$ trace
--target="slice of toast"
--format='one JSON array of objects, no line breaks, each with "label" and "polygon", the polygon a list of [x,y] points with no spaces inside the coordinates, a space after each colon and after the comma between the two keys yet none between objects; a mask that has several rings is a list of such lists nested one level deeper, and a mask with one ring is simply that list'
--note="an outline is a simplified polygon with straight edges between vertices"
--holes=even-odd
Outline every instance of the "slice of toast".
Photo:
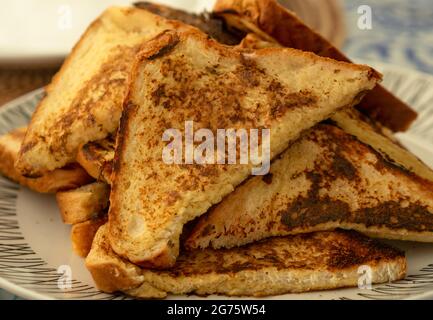
[{"label": "slice of toast", "polygon": [[386,161],[414,174],[433,183],[433,170],[400,144],[394,135],[377,123],[371,121],[352,108],[347,108],[333,115],[330,122],[337,126],[347,133],[356,137],[361,142],[371,147],[383,157]]},{"label": "slice of toast", "polygon": [[[320,35],[306,25],[293,13],[282,6],[275,0],[217,0],[214,7],[214,12],[225,19],[227,24],[235,27],[248,33],[253,32],[270,41],[274,39],[284,46],[316,53],[318,55],[335,59],[339,61],[343,61],[350,62],[347,57]],[[383,86],[377,86],[373,91],[368,94],[358,107],[361,111],[394,131],[404,131],[408,129],[412,122],[416,119],[417,115],[412,109],[388,91]]]},{"label": "slice of toast", "polygon": [[125,104],[117,140],[110,208],[110,232],[111,243],[115,252],[137,264],[155,267],[167,267],[173,265],[178,254],[179,238],[184,224],[207,211],[209,207],[218,202],[251,174],[252,163],[229,165],[172,165],[164,163],[162,153],[167,144],[161,139],[166,129],[175,129],[184,134],[185,121],[194,121],[194,128],[207,128],[215,134],[218,129],[270,129],[270,159],[287,149],[289,142],[297,138],[302,131],[309,128],[344,106],[356,104],[366,92],[374,87],[379,78],[378,74],[369,67],[343,63],[292,49],[273,48],[258,50],[245,50],[221,45],[198,31],[182,32],[167,31],[163,33],[148,43],[140,55],[131,77],[131,88]]},{"label": "slice of toast", "polygon": [[269,237],[328,230],[338,228],[351,229],[380,238],[433,242],[433,172],[414,156],[377,132],[365,123],[359,125],[354,112],[344,111],[334,116],[337,125],[342,124],[349,134],[334,125],[321,124],[312,129],[288,149],[281,157],[272,164],[270,174],[264,178],[254,177],[238,188],[205,216],[201,217],[186,241],[186,247],[190,248],[223,247],[228,248],[248,243]]},{"label": "slice of toast", "polygon": [[74,224],[71,229],[71,238],[73,250],[78,256],[85,258],[90,251],[95,235],[99,228],[107,222],[107,214],[103,214],[95,218],[90,219],[86,221]]},{"label": "slice of toast", "polygon": [[89,183],[93,180],[86,172],[83,168],[76,164],[73,164],[63,168],[52,171],[39,178],[34,179],[26,178],[23,176],[15,169],[14,164],[17,160],[19,151],[26,132],[27,128],[23,127],[14,130],[7,134],[0,136],[0,174],[1,174],[14,181],[39,193],[54,193],[60,190],[67,190],[77,188],[85,184]]},{"label": "slice of toast", "polygon": [[56,196],[57,203],[63,219],[64,223],[69,224],[74,224],[86,221],[97,217],[103,210],[107,209],[109,202],[110,188],[107,184],[100,182],[94,182],[94,183],[72,190],[57,193]]},{"label": "slice of toast", "polygon": [[406,262],[404,253],[354,232],[340,231],[310,234],[281,238],[274,238],[239,248],[216,250],[208,249],[182,253],[173,269],[161,271],[142,269],[118,257],[110,248],[107,227],[103,225],[97,233],[90,252],[86,260],[86,265],[92,275],[97,287],[106,292],[122,291],[132,296],[143,298],[163,298],[170,294],[178,295],[195,293],[200,295],[219,294],[231,296],[253,296],[257,297],[357,286],[360,278],[359,267],[369,268],[372,283],[382,283],[394,281],[403,278],[406,272]]},{"label": "slice of toast", "polygon": [[97,20],[92,23],[76,45],[58,73],[46,89],[47,95],[39,104],[33,116],[23,143],[16,166],[21,173],[26,176],[36,177],[75,161],[78,148],[85,143],[105,138],[117,129],[127,88],[127,81],[136,55],[143,43],[165,30],[172,29],[193,28],[176,21],[170,21],[142,9],[113,7],[106,10]]},{"label": "slice of toast", "polygon": [[111,185],[112,161],[113,163],[114,155],[115,139],[111,136],[105,139],[88,143],[79,148],[76,160],[91,176],[98,180],[106,183]]}]

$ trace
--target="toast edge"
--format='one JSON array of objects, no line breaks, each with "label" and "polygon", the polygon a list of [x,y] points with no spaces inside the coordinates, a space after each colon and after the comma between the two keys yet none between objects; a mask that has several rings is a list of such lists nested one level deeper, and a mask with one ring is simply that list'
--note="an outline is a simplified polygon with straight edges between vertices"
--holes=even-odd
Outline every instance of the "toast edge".
[{"label": "toast edge", "polygon": [[[177,287],[175,294],[189,294],[194,293],[199,295],[220,294],[231,296],[248,296],[261,297],[289,293],[299,293],[320,290],[325,290],[356,286],[360,283],[357,262],[350,266],[352,262],[342,261],[342,265],[336,264],[335,269],[323,270],[319,272],[310,270],[304,271],[291,270],[283,271],[276,268],[266,268],[262,270],[246,270],[234,273],[217,275],[213,274],[192,276],[182,279],[186,284],[184,288]],[[165,298],[171,291],[169,283],[175,280],[161,276],[156,279],[152,279],[154,271],[141,269],[129,262],[124,261],[113,252],[107,244],[105,237],[106,226],[102,226],[97,233],[91,251],[86,260],[86,265],[91,273],[98,288],[106,292],[112,292],[121,291],[129,295],[140,298]],[[405,254],[401,251],[385,246],[381,260],[374,259],[362,262],[372,269],[372,281],[377,284],[399,280],[405,277],[407,270],[407,265]],[[383,246],[374,240],[369,239],[364,236],[351,233],[349,241],[370,246],[378,246],[379,251]],[[276,283],[272,274],[277,274],[281,280]],[[226,283],[230,282],[225,289],[221,287],[221,283]],[[254,291],[254,287],[265,288]],[[302,282],[300,278],[308,280]],[[288,284],[286,279],[291,279]],[[269,283],[275,284],[271,287]],[[345,268],[348,262],[349,267]]]}]

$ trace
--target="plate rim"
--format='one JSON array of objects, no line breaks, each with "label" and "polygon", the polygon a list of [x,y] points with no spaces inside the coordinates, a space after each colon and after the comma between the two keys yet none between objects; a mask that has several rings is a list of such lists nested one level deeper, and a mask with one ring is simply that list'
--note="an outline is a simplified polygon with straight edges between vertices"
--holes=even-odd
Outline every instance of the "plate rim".
[{"label": "plate rim", "polygon": [[40,293],[32,289],[28,289],[18,285],[0,276],[0,289],[2,289],[9,293],[10,293],[20,298],[31,300],[61,300],[42,293]]},{"label": "plate rim", "polygon": [[10,109],[15,107],[16,105],[20,104],[29,99],[35,96],[44,92],[45,91],[45,87],[41,87],[24,94],[0,106],[0,115],[6,112]]},{"label": "plate rim", "polygon": [[[35,289],[28,289],[12,282],[0,276],[0,288],[21,298],[32,300],[62,300],[62,298],[39,292]],[[357,63],[369,64],[379,69],[383,68],[385,73],[387,69],[401,73],[405,73],[422,77],[431,81],[433,86],[433,75],[421,71],[399,66],[397,66],[379,61],[359,59]],[[14,99],[0,107],[0,116],[9,110],[39,94],[44,92],[45,88],[39,88]],[[405,297],[399,300],[426,300],[433,299],[433,288],[430,290],[425,292]],[[416,137],[421,140],[425,140],[421,137]],[[322,292],[326,295],[326,291]]]}]

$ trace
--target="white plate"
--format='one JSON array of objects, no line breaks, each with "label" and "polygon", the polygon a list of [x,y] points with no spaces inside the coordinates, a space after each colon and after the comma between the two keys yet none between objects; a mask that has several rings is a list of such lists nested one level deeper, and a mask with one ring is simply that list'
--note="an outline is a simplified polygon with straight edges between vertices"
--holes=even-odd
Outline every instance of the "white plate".
[{"label": "white plate", "polygon": [[[42,0],[14,0],[12,1],[2,1],[0,13],[0,65],[15,66],[51,66],[58,65],[72,48],[88,25],[107,7],[113,5],[130,5],[135,0]],[[205,9],[211,9],[213,0],[155,0],[158,2],[194,12],[199,12]]]},{"label": "white plate", "polygon": [[[90,275],[85,268],[84,261],[73,254],[69,237],[70,227],[63,225],[53,196],[36,194],[11,182],[0,176],[0,287],[21,297],[33,299],[126,299],[121,295],[104,294],[95,288]],[[347,289],[273,297],[275,299],[416,299],[433,298],[433,244],[426,244],[391,242],[396,246],[406,251],[409,269],[407,278],[399,282],[374,286],[373,290]],[[378,65],[378,69],[385,73],[385,84],[404,100],[414,107],[421,114],[413,128],[407,133],[398,135],[402,142],[426,162],[433,166],[433,77],[423,74],[388,66]],[[0,109],[0,134],[26,123],[36,104],[43,94],[41,89],[13,101]],[[61,290],[63,271],[64,266],[71,269],[72,289]],[[188,298],[198,298],[192,295]],[[223,297],[211,296],[217,299]]]}]

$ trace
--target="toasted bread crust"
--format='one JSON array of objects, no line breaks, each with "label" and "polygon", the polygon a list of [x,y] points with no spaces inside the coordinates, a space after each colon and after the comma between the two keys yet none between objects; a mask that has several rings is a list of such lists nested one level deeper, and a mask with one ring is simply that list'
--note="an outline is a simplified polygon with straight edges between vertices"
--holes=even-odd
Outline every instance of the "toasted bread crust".
[{"label": "toasted bread crust", "polygon": [[115,139],[111,136],[103,140],[91,142],[88,143],[79,148],[76,161],[93,177],[98,180],[106,183],[111,184],[112,163],[114,158],[114,147]]},{"label": "toasted bread crust", "polygon": [[[118,290],[123,291],[130,295],[142,298],[160,298],[170,294],[186,294],[195,293],[200,295],[221,294],[232,296],[267,296],[295,292],[303,292],[338,288],[358,285],[359,276],[358,269],[361,265],[371,267],[373,284],[397,280],[403,278],[406,272],[406,262],[404,253],[353,232],[340,231],[301,235],[292,237],[270,239],[239,248],[228,250],[216,250],[208,249],[182,253],[172,269],[163,271],[140,269],[118,258],[107,244],[107,230],[104,225],[97,233],[91,251],[86,260],[86,265],[91,271],[98,289],[111,292]],[[116,272],[108,272],[107,266]],[[124,277],[128,273],[130,282]],[[137,287],[131,289],[131,283]]]},{"label": "toasted bread crust", "polygon": [[[296,139],[301,132],[344,106],[353,104],[380,79],[380,74],[368,67],[338,62],[308,53],[286,48],[269,48],[258,50],[242,50],[221,45],[196,30],[181,32],[166,31],[146,44],[131,75],[131,88],[126,99],[118,134],[113,176],[113,188],[109,218],[111,244],[116,253],[140,265],[154,263],[154,267],[167,267],[173,264],[179,247],[179,238],[183,225],[206,211],[210,206],[218,202],[251,174],[252,165],[234,165],[179,166],[164,164],[161,157],[164,143],[161,138],[166,129],[175,128],[184,131],[185,119],[193,120],[198,126],[207,127],[214,132],[219,128],[271,128],[271,158],[282,152],[291,140]],[[279,71],[279,60],[289,61],[292,67]],[[162,176],[169,183],[159,184]],[[151,193],[156,201],[146,200]],[[140,178],[130,180],[139,171]],[[316,77],[319,71],[326,80]],[[208,89],[215,83],[219,85],[213,90]]]},{"label": "toasted bread crust", "polygon": [[40,193],[56,193],[60,191],[65,191],[78,188],[89,183],[94,181],[94,179],[88,175],[86,171],[82,167],[77,164],[73,163],[66,166],[60,169],[57,169],[42,176],[42,177],[34,179],[30,178],[23,178],[26,180],[18,180],[19,183],[30,188],[30,189]]},{"label": "toasted bread crust", "polygon": [[27,187],[32,190],[41,193],[55,193],[59,191],[77,188],[85,184],[89,183],[93,180],[86,172],[83,168],[76,164],[70,165],[64,168],[52,171],[39,178],[33,179],[24,177],[16,170],[14,165],[18,157],[19,149],[24,138],[27,128],[25,127],[14,130],[7,134],[0,137],[0,173],[23,186]]},{"label": "toasted bread crust", "polygon": [[99,289],[105,292],[109,292],[124,291],[138,287],[143,281],[139,267],[125,261],[118,257],[111,249],[106,230],[108,225],[103,225],[98,230],[94,239],[91,250],[86,259],[86,266],[91,273],[96,284]]},{"label": "toasted bread crust", "polygon": [[[217,0],[214,7],[214,13],[227,17],[227,21],[233,23],[237,21],[237,27],[244,24],[245,31],[251,31],[248,22],[253,24],[283,45],[287,47],[313,52],[321,56],[328,57],[341,61],[351,62],[347,57],[325,39],[307,26],[294,14],[280,5],[274,0]],[[379,85],[365,97],[358,107],[360,110],[394,131],[406,131],[418,115],[409,107],[383,87]],[[238,20],[244,20],[244,23]]]},{"label": "toasted bread crust", "polygon": [[69,224],[74,224],[83,222],[96,217],[104,210],[108,207],[109,203],[110,188],[107,184],[99,182],[95,182],[76,189],[56,193],[56,197],[57,203],[63,219],[64,223]]},{"label": "toasted bread crust", "polygon": [[272,164],[270,176],[261,179],[257,177],[251,179],[232,193],[221,203],[212,209],[207,216],[201,218],[185,243],[188,248],[203,248],[210,246],[216,248],[238,246],[268,237],[328,230],[339,228],[350,229],[384,238],[430,242],[433,238],[433,182],[419,177],[412,172],[385,159],[373,148],[334,126],[322,124],[312,129],[284,153],[281,158]]},{"label": "toasted bread crust", "polygon": [[107,215],[105,214],[98,217],[82,222],[73,225],[71,231],[71,238],[73,250],[78,256],[85,258],[90,251],[92,244],[94,238],[99,228],[107,222]]}]

